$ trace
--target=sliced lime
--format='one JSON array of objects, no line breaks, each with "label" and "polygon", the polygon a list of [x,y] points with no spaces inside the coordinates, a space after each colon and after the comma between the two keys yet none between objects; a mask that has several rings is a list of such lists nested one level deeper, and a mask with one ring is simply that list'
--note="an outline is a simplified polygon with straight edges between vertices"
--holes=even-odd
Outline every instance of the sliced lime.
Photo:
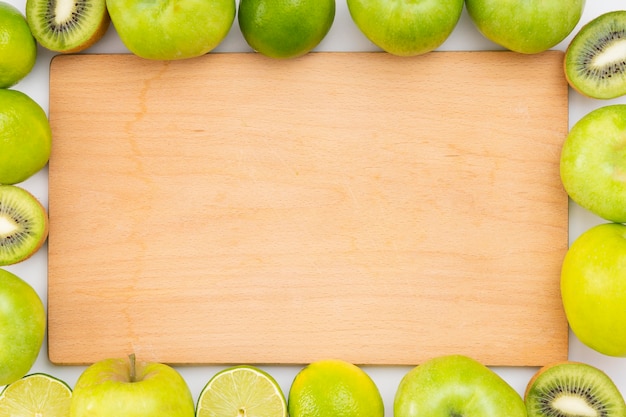
[{"label": "sliced lime", "polygon": [[68,417],[69,413],[72,391],[66,383],[52,376],[41,373],[34,373],[26,376],[6,386],[0,395],[0,417]]},{"label": "sliced lime", "polygon": [[287,407],[284,395],[280,387],[271,375],[253,366],[243,365],[228,368],[214,375],[200,393],[196,413],[196,417],[221,417],[225,416],[240,417],[287,417]]}]

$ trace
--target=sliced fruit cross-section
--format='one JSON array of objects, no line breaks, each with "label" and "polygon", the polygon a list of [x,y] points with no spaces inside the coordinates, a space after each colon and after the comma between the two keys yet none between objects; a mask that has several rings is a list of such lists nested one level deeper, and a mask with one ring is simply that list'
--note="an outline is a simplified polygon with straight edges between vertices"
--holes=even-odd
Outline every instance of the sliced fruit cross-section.
[{"label": "sliced fruit cross-section", "polygon": [[284,395],[280,387],[271,375],[255,367],[244,365],[228,368],[214,375],[203,389],[199,397],[196,415],[198,417],[238,416],[245,417],[287,417],[287,407]]}]

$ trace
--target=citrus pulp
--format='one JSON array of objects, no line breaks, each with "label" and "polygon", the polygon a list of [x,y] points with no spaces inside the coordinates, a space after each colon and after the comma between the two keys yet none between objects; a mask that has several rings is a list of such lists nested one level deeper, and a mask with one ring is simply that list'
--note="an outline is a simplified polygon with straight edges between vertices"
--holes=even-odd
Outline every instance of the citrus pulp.
[{"label": "citrus pulp", "polygon": [[242,365],[228,368],[214,375],[204,388],[199,397],[196,414],[197,417],[243,416],[251,417],[287,417],[287,407],[285,398],[279,386],[272,376],[262,370],[252,366]]},{"label": "citrus pulp", "polygon": [[64,382],[52,376],[40,373],[36,373],[24,377],[7,386],[0,395],[0,417],[68,417],[69,411],[72,394],[70,387]]}]

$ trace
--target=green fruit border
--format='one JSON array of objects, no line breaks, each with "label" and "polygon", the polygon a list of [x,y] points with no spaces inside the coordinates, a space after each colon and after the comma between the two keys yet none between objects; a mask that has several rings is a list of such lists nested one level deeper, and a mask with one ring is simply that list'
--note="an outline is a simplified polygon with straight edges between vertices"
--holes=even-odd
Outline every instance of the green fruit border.
[{"label": "green fruit border", "polygon": [[[44,60],[56,54],[55,52],[46,50],[41,47],[38,52],[43,56]],[[46,195],[45,190],[31,190],[34,194],[38,195],[41,201],[44,202],[46,201]],[[25,275],[20,272],[22,266],[18,264],[14,267],[12,266],[8,266],[7,269],[19,275],[20,274]],[[22,186],[25,188],[36,188],[33,181],[27,180],[22,184],[17,184],[17,186]],[[603,101],[598,101],[593,105],[598,106],[610,105],[612,103],[601,102]],[[26,83],[22,84],[21,82],[16,85],[9,88],[14,88],[20,90]],[[580,231],[571,231],[572,228],[570,224],[570,231],[571,235],[575,235],[583,233]],[[45,170],[41,172],[34,175],[38,178],[41,178],[42,175],[46,175]],[[226,368],[223,367],[216,367],[212,370],[216,373]],[[594,218],[592,221],[598,222],[602,223],[604,219],[599,218],[597,219]],[[33,370],[38,369],[38,363],[34,363]],[[286,386],[288,383],[288,381],[282,381],[282,386]],[[29,260],[31,259],[22,262],[39,262],[36,260]],[[400,372],[403,373],[409,369],[403,368]],[[593,217],[594,213],[583,213],[583,215],[587,215],[591,214]],[[599,353],[601,360],[602,358],[602,353]],[[206,379],[208,381],[210,378],[210,374]],[[38,58],[38,64],[35,66],[40,65],[40,63]],[[272,372],[270,367],[267,371]],[[378,372],[374,369],[372,369],[373,372]],[[589,98],[583,98],[583,100],[587,100]],[[580,98],[576,98],[573,100],[577,100]],[[33,98],[36,95],[32,94]],[[368,366],[363,368],[368,369]],[[28,94],[26,91],[22,90],[24,92]],[[387,390],[388,393],[392,391]],[[579,28],[574,30],[580,30]],[[574,94],[578,94],[575,91]],[[32,282],[33,279],[29,280]],[[27,81],[28,77],[25,79]]]}]

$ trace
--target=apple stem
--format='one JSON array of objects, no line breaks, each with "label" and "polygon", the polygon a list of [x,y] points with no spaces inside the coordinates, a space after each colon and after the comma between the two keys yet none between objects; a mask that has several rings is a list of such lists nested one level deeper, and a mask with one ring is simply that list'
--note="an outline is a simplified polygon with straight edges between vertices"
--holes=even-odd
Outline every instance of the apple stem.
[{"label": "apple stem", "polygon": [[136,357],[134,353],[133,353],[129,355],[130,371],[130,382],[136,382]]}]

